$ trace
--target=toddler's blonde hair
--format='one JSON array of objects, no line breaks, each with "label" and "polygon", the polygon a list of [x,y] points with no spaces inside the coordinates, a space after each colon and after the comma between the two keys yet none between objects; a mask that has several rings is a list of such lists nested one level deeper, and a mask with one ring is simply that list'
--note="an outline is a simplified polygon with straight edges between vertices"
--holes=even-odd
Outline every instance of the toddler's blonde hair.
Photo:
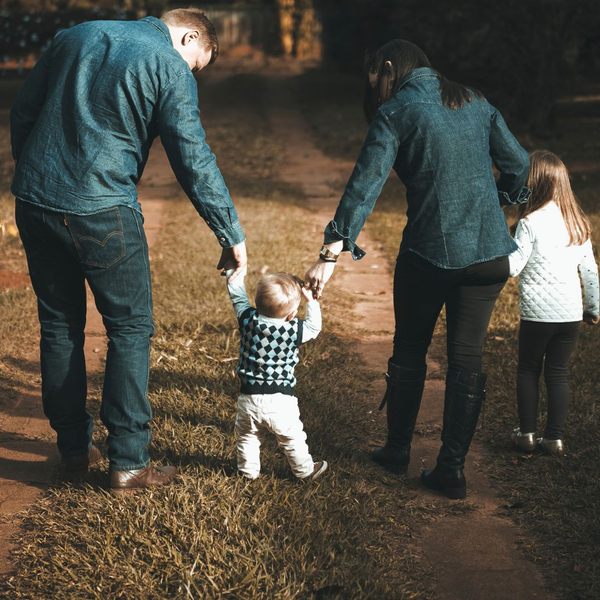
[{"label": "toddler's blonde hair", "polygon": [[274,318],[284,318],[298,308],[301,298],[301,280],[295,276],[284,272],[280,272],[264,276],[257,284],[255,299],[256,308],[261,315]]}]

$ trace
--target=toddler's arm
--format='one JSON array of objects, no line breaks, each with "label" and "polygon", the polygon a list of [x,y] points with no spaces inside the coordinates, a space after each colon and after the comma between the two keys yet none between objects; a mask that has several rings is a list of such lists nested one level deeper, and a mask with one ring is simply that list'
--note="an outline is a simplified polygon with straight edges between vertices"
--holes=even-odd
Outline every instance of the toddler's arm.
[{"label": "toddler's arm", "polygon": [[312,291],[303,287],[302,290],[303,295],[307,301],[306,308],[306,315],[303,323],[301,344],[305,343],[310,340],[316,338],[320,332],[322,327],[322,319],[319,301],[313,298]]},{"label": "toddler's arm", "polygon": [[530,257],[533,250],[534,241],[535,237],[530,225],[525,219],[519,220],[514,239],[518,246],[516,250],[509,255],[510,276],[515,277],[521,272],[526,265]]},{"label": "toddler's arm", "polygon": [[229,269],[226,273],[227,288],[236,313],[237,318],[239,319],[243,312],[250,307],[244,283],[246,272],[245,270],[237,277],[233,281],[229,281],[230,276],[234,273],[235,269]]},{"label": "toddler's arm", "polygon": [[579,265],[579,270],[583,283],[585,299],[584,308],[584,314],[588,314],[593,316],[598,315],[600,311],[599,298],[599,290],[598,267],[595,261],[591,241],[589,238],[584,244],[584,254]]}]

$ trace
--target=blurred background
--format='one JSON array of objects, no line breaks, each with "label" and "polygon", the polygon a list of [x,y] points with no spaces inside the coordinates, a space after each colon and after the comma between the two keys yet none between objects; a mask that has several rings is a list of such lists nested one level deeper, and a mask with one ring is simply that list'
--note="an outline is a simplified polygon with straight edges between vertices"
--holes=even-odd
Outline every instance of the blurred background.
[{"label": "blurred background", "polygon": [[[411,40],[423,48],[435,67],[449,77],[479,88],[511,120],[537,131],[552,124],[561,96],[589,90],[600,74],[600,11],[596,0],[455,0],[451,3],[444,0],[237,0],[192,2],[207,12],[217,29],[224,54],[286,56],[298,60],[311,59],[338,71],[360,72],[366,51],[374,49],[387,40],[399,37]],[[149,15],[158,16],[167,9],[190,4],[158,0],[0,0],[0,72],[6,76],[26,72],[46,48],[57,31],[83,21],[98,19],[134,19]]]}]

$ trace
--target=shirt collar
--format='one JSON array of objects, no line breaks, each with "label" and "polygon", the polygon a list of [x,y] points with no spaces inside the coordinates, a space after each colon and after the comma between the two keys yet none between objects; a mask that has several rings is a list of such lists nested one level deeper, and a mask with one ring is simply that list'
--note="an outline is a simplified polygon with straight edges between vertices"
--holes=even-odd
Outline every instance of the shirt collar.
[{"label": "shirt collar", "polygon": [[280,318],[270,317],[263,315],[258,314],[258,318],[259,322],[262,322],[269,325],[275,325],[280,326],[286,322],[286,318]]},{"label": "shirt collar", "polygon": [[421,67],[411,71],[401,79],[400,83],[396,91],[398,91],[407,84],[411,81],[424,78],[431,79],[438,79],[439,77],[436,71],[428,67]]},{"label": "shirt collar", "polygon": [[146,17],[140,20],[150,24],[160,31],[160,32],[165,38],[169,43],[171,45],[173,45],[171,36],[168,27],[160,20],[154,17]]}]

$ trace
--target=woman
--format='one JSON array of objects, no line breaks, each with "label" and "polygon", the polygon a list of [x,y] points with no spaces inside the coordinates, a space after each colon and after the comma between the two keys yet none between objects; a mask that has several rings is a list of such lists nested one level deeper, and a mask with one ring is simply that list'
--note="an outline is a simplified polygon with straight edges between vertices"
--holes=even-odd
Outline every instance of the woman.
[{"label": "woman", "polygon": [[[396,39],[382,46],[368,61],[364,111],[370,126],[364,145],[334,217],[325,230],[325,244],[316,263],[307,272],[306,281],[318,298],[333,272],[340,251],[349,251],[356,261],[366,254],[355,243],[392,167],[406,186],[408,211],[394,277],[394,305],[396,325],[393,354],[388,364],[387,389],[381,408],[387,403],[388,438],[384,447],[375,449],[371,458],[394,473],[406,473],[410,458],[410,445],[424,387],[426,372],[426,355],[440,311],[446,305],[448,366],[441,448],[435,468],[424,472],[420,478],[426,487],[444,492],[450,498],[466,498],[466,481],[462,469],[484,399],[486,375],[481,372],[482,347],[493,306],[509,275],[508,255],[517,247],[509,234],[500,204],[525,203],[530,192],[524,187],[529,169],[528,155],[511,134],[498,111],[488,104],[481,93],[450,81],[432,69],[426,55],[413,43]],[[494,180],[492,160],[500,173],[499,181]]]}]

